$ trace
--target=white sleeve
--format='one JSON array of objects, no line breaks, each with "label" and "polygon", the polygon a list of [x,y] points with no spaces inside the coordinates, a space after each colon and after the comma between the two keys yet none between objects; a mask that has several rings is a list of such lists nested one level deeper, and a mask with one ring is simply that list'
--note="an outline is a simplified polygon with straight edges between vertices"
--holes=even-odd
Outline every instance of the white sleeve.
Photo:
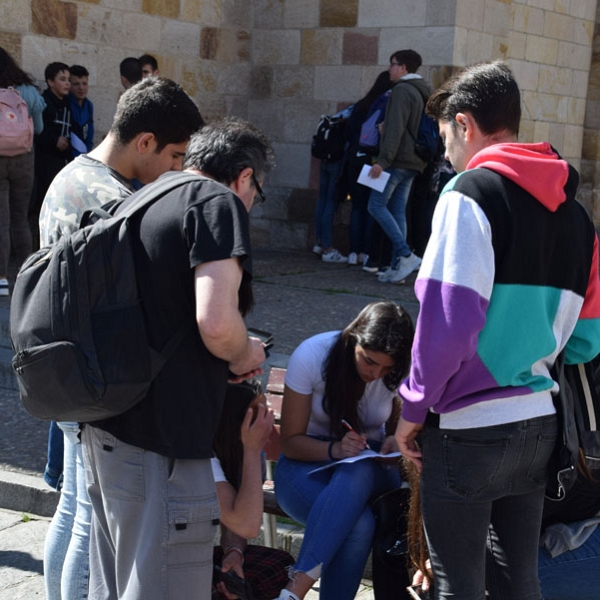
[{"label": "white sleeve", "polygon": [[218,458],[214,457],[211,460],[211,466],[215,483],[222,482],[226,482],[227,480],[226,478],[220,462]]}]

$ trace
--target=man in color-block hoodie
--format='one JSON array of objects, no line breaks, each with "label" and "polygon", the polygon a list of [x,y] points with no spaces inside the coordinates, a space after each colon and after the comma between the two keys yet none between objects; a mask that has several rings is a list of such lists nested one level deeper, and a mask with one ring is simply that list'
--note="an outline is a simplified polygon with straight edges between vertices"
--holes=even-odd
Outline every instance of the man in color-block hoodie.
[{"label": "man in color-block hoodie", "polygon": [[435,582],[441,598],[480,599],[487,588],[491,598],[541,599],[536,567],[546,471],[558,435],[552,395],[558,388],[549,371],[563,348],[567,364],[588,361],[600,352],[600,291],[597,238],[589,217],[575,198],[579,175],[548,143],[520,144],[517,140],[521,112],[519,89],[510,70],[502,62],[469,67],[435,92],[427,103],[427,112],[438,120],[448,159],[459,174],[445,187],[434,215],[433,230],[415,286],[421,306],[417,324],[410,377],[400,387],[404,407],[396,435],[402,453],[420,468],[423,516]]}]

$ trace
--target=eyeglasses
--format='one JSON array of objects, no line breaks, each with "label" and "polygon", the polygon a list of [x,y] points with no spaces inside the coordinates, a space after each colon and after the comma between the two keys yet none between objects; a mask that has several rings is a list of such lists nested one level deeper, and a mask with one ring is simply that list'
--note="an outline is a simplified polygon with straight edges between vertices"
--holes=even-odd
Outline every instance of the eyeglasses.
[{"label": "eyeglasses", "polygon": [[266,196],[263,191],[254,173],[251,174],[251,175],[254,187],[255,187],[257,194],[257,196],[261,199],[257,202],[256,198],[255,196],[254,203],[255,204],[262,204],[267,201],[266,200]]}]

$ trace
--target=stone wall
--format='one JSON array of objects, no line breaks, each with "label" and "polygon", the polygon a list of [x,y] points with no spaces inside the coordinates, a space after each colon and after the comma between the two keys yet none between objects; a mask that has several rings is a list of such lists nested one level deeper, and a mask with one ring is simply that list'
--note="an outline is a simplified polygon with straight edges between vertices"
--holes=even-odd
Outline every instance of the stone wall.
[{"label": "stone wall", "polygon": [[[273,136],[279,164],[266,186],[269,202],[255,212],[252,219],[255,241],[262,245],[305,248],[311,244],[312,219],[318,180],[318,162],[310,157],[310,140],[321,114],[330,113],[361,98],[397,48],[415,48],[425,59],[421,72],[435,88],[457,67],[484,60],[505,59],[512,65],[523,92],[522,141],[548,139],[567,158],[582,169],[582,200],[591,208],[596,205],[596,218],[600,223],[600,145],[598,131],[600,88],[598,49],[591,51],[597,14],[597,0],[35,0],[1,0],[0,5],[0,41],[42,85],[44,66],[54,60],[85,65],[90,70],[90,97],[95,103],[98,140],[108,130],[121,89],[117,65],[125,57],[149,53],[158,57],[161,73],[180,82],[195,99],[207,120],[231,113],[250,119]],[[346,221],[348,207],[343,207],[339,219]],[[337,237],[343,245],[346,234],[341,228]]]}]

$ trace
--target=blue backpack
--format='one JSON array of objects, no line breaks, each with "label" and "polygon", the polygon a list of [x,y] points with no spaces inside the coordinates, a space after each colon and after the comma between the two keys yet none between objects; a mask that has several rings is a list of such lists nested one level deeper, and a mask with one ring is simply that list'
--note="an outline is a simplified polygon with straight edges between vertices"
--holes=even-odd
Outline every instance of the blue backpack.
[{"label": "blue backpack", "polygon": [[376,154],[378,152],[380,139],[379,124],[384,121],[386,108],[391,91],[389,90],[377,98],[370,107],[366,118],[361,127],[359,142],[360,150],[366,150]]}]

